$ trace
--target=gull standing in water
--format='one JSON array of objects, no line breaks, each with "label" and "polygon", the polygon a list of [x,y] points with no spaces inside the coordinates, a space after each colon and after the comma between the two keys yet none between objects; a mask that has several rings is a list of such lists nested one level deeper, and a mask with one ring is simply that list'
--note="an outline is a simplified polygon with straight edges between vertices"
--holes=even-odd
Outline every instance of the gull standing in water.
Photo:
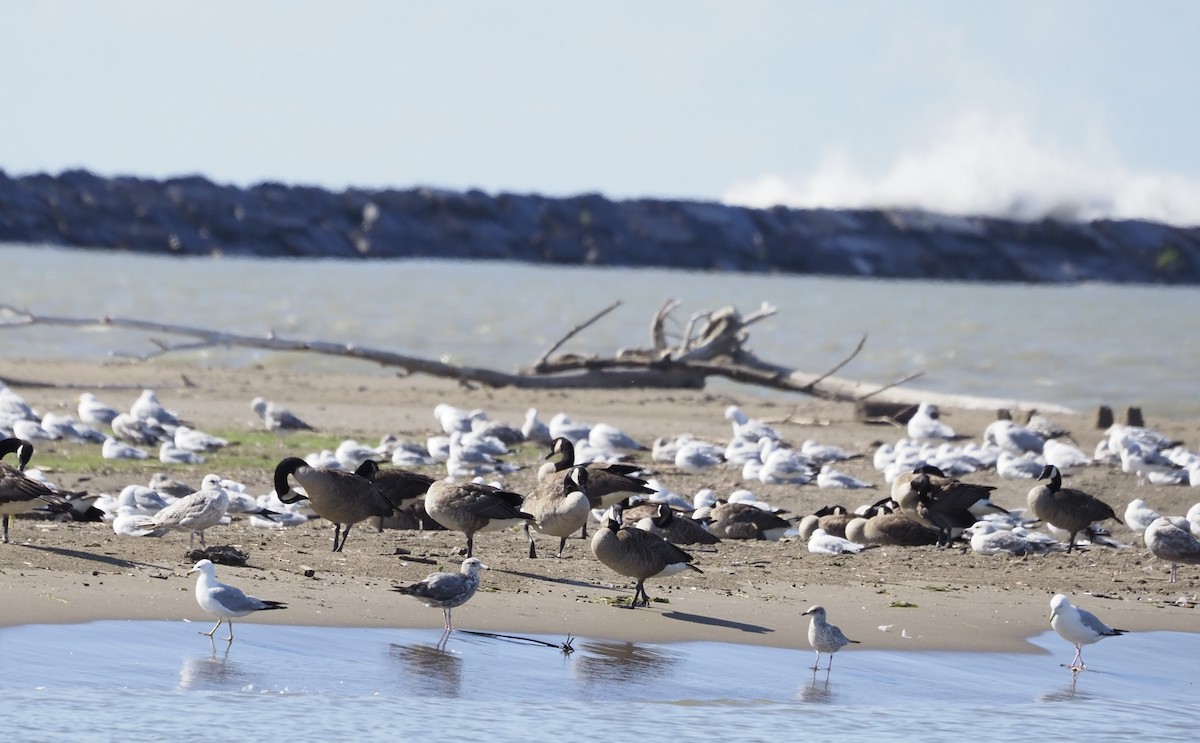
[{"label": "gull standing in water", "polygon": [[451,610],[466,603],[474,596],[480,584],[480,571],[489,568],[477,558],[471,557],[463,561],[459,573],[440,572],[431,574],[419,582],[408,586],[394,586],[392,590],[415,597],[428,606],[443,609],[445,637],[453,631],[451,616]]},{"label": "gull standing in water", "polygon": [[1082,671],[1086,668],[1081,658],[1081,649],[1083,645],[1096,643],[1103,638],[1125,634],[1126,630],[1112,629],[1092,613],[1072,605],[1067,596],[1063,594],[1056,594],[1051,601],[1051,626],[1061,637],[1074,645],[1076,649],[1075,657],[1068,667],[1074,672]]},{"label": "gull standing in water", "polygon": [[843,647],[848,644],[858,644],[858,641],[848,639],[838,627],[827,622],[825,607],[816,604],[801,615],[812,617],[808,631],[808,641],[816,652],[816,660],[812,670],[816,671],[819,667],[819,659],[822,652],[829,654],[829,663],[826,670],[831,670],[833,654]]},{"label": "gull standing in water", "polygon": [[212,615],[218,617],[217,623],[209,632],[201,633],[211,638],[224,621],[228,621],[229,632],[228,641],[233,642],[232,618],[246,616],[257,611],[284,609],[287,605],[277,601],[263,600],[247,595],[241,590],[233,586],[219,582],[215,576],[215,565],[209,560],[205,559],[196,563],[189,573],[199,573],[195,587],[195,597],[200,607]]}]

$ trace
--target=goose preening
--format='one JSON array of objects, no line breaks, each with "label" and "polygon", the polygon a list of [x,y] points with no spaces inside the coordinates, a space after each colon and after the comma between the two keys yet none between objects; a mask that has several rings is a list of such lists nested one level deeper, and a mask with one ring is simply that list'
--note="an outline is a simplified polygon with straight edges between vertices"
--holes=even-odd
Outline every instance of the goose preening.
[{"label": "goose preening", "polygon": [[1200,564],[1200,539],[1191,533],[1190,523],[1186,517],[1160,517],[1153,521],[1144,532],[1146,546],[1155,557],[1170,562],[1169,583],[1175,583],[1177,579],[1177,568],[1179,563],[1190,564]]},{"label": "goose preening", "polygon": [[1108,519],[1120,520],[1111,507],[1093,496],[1078,490],[1061,487],[1061,475],[1058,469],[1052,465],[1046,465],[1039,479],[1049,481],[1030,489],[1027,498],[1028,505],[1035,517],[1054,526],[1068,531],[1070,535],[1067,552],[1073,551],[1078,533],[1087,529],[1094,523]]},{"label": "goose preening", "polygon": [[[275,494],[283,504],[292,504],[302,498],[307,498],[314,512],[335,525],[333,552],[342,551],[352,525],[373,517],[389,517],[394,507],[372,481],[356,473],[311,466],[298,457],[288,457],[279,462],[274,473]],[[304,495],[292,490],[288,480],[290,474],[303,489]]]},{"label": "goose preening", "polygon": [[967,483],[945,476],[935,467],[925,466],[894,480],[892,490],[893,496],[904,515],[939,532],[938,546],[947,546],[964,530],[974,524],[986,512],[1007,513],[1007,511],[991,503],[989,496],[994,487]]},{"label": "goose preening", "polygon": [[[644,469],[638,465],[624,463],[593,462],[582,465],[587,468],[587,494],[592,508],[608,508],[628,498],[656,494],[656,490],[648,486],[647,481],[634,475]],[[570,469],[576,465],[575,447],[568,439],[560,437],[553,440],[550,453],[546,455],[547,461],[558,455],[559,460],[546,462],[538,471],[539,482],[551,479],[562,480]]]},{"label": "goose preening", "polygon": [[444,614],[444,633],[449,634],[453,629],[450,610],[464,604],[474,596],[480,584],[480,571],[489,568],[476,558],[470,557],[463,561],[459,572],[454,573],[444,572],[433,573],[417,583],[406,586],[394,586],[392,590],[415,597],[427,606],[441,608]]},{"label": "goose preening", "polygon": [[253,399],[251,403],[252,410],[261,418],[266,429],[276,434],[278,447],[282,447],[285,435],[297,431],[316,431],[316,429],[295,415],[291,411],[260,396]]},{"label": "goose preening", "polygon": [[205,611],[218,618],[217,624],[208,632],[201,633],[211,638],[223,622],[227,621],[229,630],[228,642],[233,642],[233,618],[240,618],[258,611],[285,609],[287,604],[278,601],[264,600],[246,595],[242,590],[230,585],[219,582],[215,576],[215,566],[210,560],[204,559],[196,563],[189,573],[199,573],[195,586],[195,596],[198,604]]},{"label": "goose preening", "polygon": [[535,541],[530,532],[531,526],[541,533],[560,538],[557,556],[562,558],[568,537],[577,532],[585,525],[591,510],[591,504],[588,493],[590,474],[586,467],[578,465],[568,469],[563,479],[553,478],[539,481],[523,501],[520,509],[534,517],[523,525],[529,542],[529,558],[537,558]]},{"label": "goose preening", "polygon": [[430,476],[401,469],[382,469],[374,459],[367,459],[362,462],[355,471],[357,475],[371,481],[388,502],[394,510],[399,510],[425,495],[429,488],[435,480]]},{"label": "goose preening", "polygon": [[812,616],[807,635],[809,643],[816,652],[816,659],[812,670],[818,670],[821,652],[829,654],[829,663],[826,670],[831,670],[833,654],[843,647],[848,644],[860,644],[857,640],[849,640],[838,626],[828,623],[826,609],[822,606],[816,605],[809,608],[802,616]]},{"label": "goose preening", "polygon": [[8,544],[10,522],[12,515],[48,509],[64,512],[70,509],[70,504],[66,500],[45,484],[26,475],[24,471],[33,454],[33,445],[29,441],[13,437],[0,440],[0,459],[9,454],[14,453],[18,454],[18,468],[0,461],[0,515],[2,515],[2,534],[0,542]]},{"label": "goose preening", "polygon": [[225,516],[229,505],[229,493],[222,487],[220,475],[208,474],[203,478],[200,490],[178,499],[153,515],[134,520],[129,525],[127,533],[136,536],[156,536],[166,530],[189,530],[189,547],[193,546],[196,536],[200,537],[201,546],[206,548],[205,530],[220,523]]},{"label": "goose preening", "polygon": [[467,538],[467,557],[472,556],[474,535],[478,532],[499,530],[532,519],[532,515],[522,510],[523,496],[517,493],[506,491],[484,483],[466,482],[459,483],[448,480],[438,480],[431,484],[425,496],[425,509],[430,518],[449,530],[464,532]]},{"label": "goose preening", "polygon": [[1086,669],[1081,657],[1082,645],[1095,643],[1105,638],[1125,634],[1126,630],[1111,628],[1092,613],[1072,605],[1067,596],[1063,594],[1056,594],[1051,601],[1051,626],[1062,638],[1073,644],[1076,649],[1075,657],[1068,666],[1074,673]]},{"label": "goose preening", "polygon": [[640,529],[621,526],[619,507],[610,508],[599,528],[592,537],[591,546],[593,552],[601,563],[618,574],[636,579],[636,585],[630,608],[649,605],[650,599],[644,588],[645,580],[652,577],[665,577],[690,569],[700,573],[700,569],[691,564],[693,556],[659,536]]}]

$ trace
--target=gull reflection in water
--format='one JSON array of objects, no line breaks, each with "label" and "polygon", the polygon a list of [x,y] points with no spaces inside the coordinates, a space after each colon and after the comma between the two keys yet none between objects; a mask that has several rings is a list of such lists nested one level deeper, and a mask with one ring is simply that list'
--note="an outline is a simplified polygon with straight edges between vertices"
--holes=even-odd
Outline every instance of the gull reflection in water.
[{"label": "gull reflection in water", "polygon": [[625,685],[642,684],[651,684],[671,674],[680,655],[663,648],[622,642],[586,642],[573,658],[571,664],[572,672],[585,686],[621,684]]},{"label": "gull reflection in water", "polygon": [[456,654],[444,649],[444,637],[435,645],[422,644],[412,645],[391,644],[389,655],[398,661],[406,673],[408,690],[415,694],[444,698],[458,698],[461,692],[462,682],[463,659]]},{"label": "gull reflection in water", "polygon": [[830,684],[830,674],[827,670],[825,673],[814,672],[807,684],[799,689],[797,693],[797,699],[801,702],[819,704],[827,704],[832,702],[834,698],[834,691]]},{"label": "gull reflection in water", "polygon": [[248,676],[239,664],[228,660],[232,643],[222,643],[223,650],[218,651],[215,641],[210,637],[210,653],[189,658],[184,658],[179,677],[178,689],[215,689],[242,688],[248,683]]},{"label": "gull reflection in water", "polygon": [[1069,685],[1064,689],[1060,691],[1047,692],[1041,695],[1037,699],[1038,702],[1064,702],[1088,700],[1093,698],[1093,695],[1082,692],[1078,692],[1076,688],[1077,681],[1080,674],[1076,672],[1072,672]]}]

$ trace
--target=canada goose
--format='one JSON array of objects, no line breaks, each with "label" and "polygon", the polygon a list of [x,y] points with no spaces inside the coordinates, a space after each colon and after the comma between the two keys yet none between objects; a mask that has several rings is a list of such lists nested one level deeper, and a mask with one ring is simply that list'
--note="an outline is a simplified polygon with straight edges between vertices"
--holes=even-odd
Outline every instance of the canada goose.
[{"label": "canada goose", "polygon": [[901,513],[882,513],[869,518],[854,518],[846,526],[846,538],[861,544],[887,546],[923,546],[936,544],[939,538],[939,532],[915,521]]},{"label": "canada goose", "polygon": [[246,616],[257,611],[273,610],[286,608],[286,604],[277,601],[263,600],[247,595],[241,590],[233,586],[219,582],[215,576],[215,566],[209,559],[199,560],[188,573],[199,573],[195,586],[195,597],[201,609],[219,618],[217,624],[208,632],[201,632],[211,638],[224,621],[228,621],[229,632],[228,641],[233,642],[232,618]]},{"label": "canada goose", "polygon": [[822,652],[830,654],[827,670],[831,670],[833,654],[843,647],[848,644],[859,644],[859,641],[851,640],[846,637],[840,628],[827,622],[827,615],[824,606],[817,605],[809,608],[802,616],[812,616],[807,635],[809,643],[816,652],[816,659],[812,670],[816,671],[819,667],[819,659]]},{"label": "canada goose", "polygon": [[[588,469],[587,486],[588,497],[592,508],[608,508],[628,498],[643,495],[654,495],[657,491],[647,485],[646,481],[633,475],[643,469],[637,465],[622,463],[593,462],[583,465]],[[562,479],[570,468],[576,465],[574,446],[567,438],[558,437],[552,443],[551,450],[546,459],[550,459],[557,455],[559,460],[542,465],[538,473],[539,482],[551,478]]]},{"label": "canada goose", "polygon": [[680,516],[666,503],[655,504],[656,511],[655,515],[638,519],[635,523],[636,528],[651,532],[676,545],[715,544],[721,542],[720,538],[708,531],[703,524],[694,519]]},{"label": "canada goose", "polygon": [[502,529],[525,520],[534,519],[532,515],[521,510],[523,496],[517,493],[502,490],[483,483],[465,482],[459,483],[448,480],[438,480],[431,484],[425,496],[425,509],[430,517],[447,529],[462,532],[467,536],[467,557],[473,556],[473,537],[477,532]]},{"label": "canada goose", "polygon": [[44,484],[25,475],[24,470],[33,454],[33,445],[29,441],[13,437],[0,440],[0,459],[9,454],[18,453],[18,468],[0,461],[0,514],[2,518],[2,543],[8,543],[10,522],[12,515],[48,508],[64,512],[70,508],[70,504],[63,498]]},{"label": "canada goose", "polygon": [[711,514],[712,521],[709,531],[720,538],[734,539],[777,540],[793,525],[781,516],[748,503],[726,502],[713,507]]},{"label": "canada goose", "polygon": [[1112,508],[1095,497],[1081,491],[1061,487],[1061,475],[1058,469],[1052,465],[1046,465],[1039,480],[1049,480],[1048,484],[1038,485],[1029,491],[1027,501],[1029,508],[1038,519],[1071,532],[1067,552],[1074,548],[1078,533],[1090,527],[1093,523],[1111,518],[1121,523]]},{"label": "canada goose", "polygon": [[1190,564],[1200,564],[1200,539],[1191,533],[1189,520],[1183,517],[1160,517],[1152,522],[1144,533],[1145,541],[1148,549],[1157,558],[1171,562],[1169,582],[1174,584],[1177,579],[1177,567],[1179,563]]},{"label": "canada goose", "polygon": [[1119,636],[1128,631],[1111,628],[1092,613],[1074,606],[1064,594],[1056,594],[1051,601],[1051,626],[1061,637],[1074,645],[1077,653],[1068,668],[1076,672],[1084,670],[1086,666],[1082,663],[1081,652],[1082,645],[1095,643],[1106,637]]},{"label": "canada goose", "polygon": [[[282,503],[290,504],[307,497],[313,510],[320,516],[333,523],[335,527],[333,551],[341,552],[352,525],[374,516],[385,517],[392,515],[392,506],[376,486],[369,480],[355,473],[311,466],[298,457],[288,457],[279,462],[274,473],[275,493]],[[304,488],[304,496],[291,489],[288,482],[289,474]]]},{"label": "canada goose", "polygon": [[892,497],[906,516],[939,532],[938,546],[947,546],[965,529],[971,526],[986,512],[1008,513],[1005,509],[990,503],[989,496],[994,487],[967,483],[945,476],[935,467],[926,465],[899,477],[893,482]]},{"label": "canada goose", "polygon": [[529,543],[529,558],[537,558],[535,542],[530,532],[531,526],[539,532],[561,538],[557,555],[561,559],[568,537],[578,531],[586,524],[591,508],[588,492],[590,474],[586,467],[577,465],[568,470],[562,480],[555,478],[538,482],[524,499],[521,508],[532,516],[532,520],[525,522],[524,527]]},{"label": "canada goose", "polygon": [[630,607],[648,606],[650,601],[644,587],[644,582],[647,578],[673,575],[685,569],[703,572],[691,564],[693,556],[659,536],[639,529],[620,526],[619,506],[614,506],[609,509],[600,527],[592,537],[591,548],[599,561],[614,572],[638,580]]},{"label": "canada goose", "polygon": [[203,478],[200,490],[178,499],[152,516],[146,516],[131,522],[128,533],[137,536],[150,536],[162,530],[189,530],[189,547],[194,545],[195,537],[199,535],[202,547],[206,547],[205,530],[220,523],[226,514],[229,504],[229,495],[221,485],[220,475],[208,474]]},{"label": "canada goose", "polygon": [[254,398],[251,403],[252,410],[261,418],[266,429],[276,434],[278,447],[282,449],[285,436],[289,433],[297,431],[316,431],[316,429],[295,415],[289,410],[260,396]]},{"label": "canada goose", "polygon": [[380,532],[385,528],[394,528],[417,529],[421,527],[421,522],[415,511],[410,508],[423,496],[434,481],[430,476],[401,469],[382,469],[374,459],[367,459],[355,470],[356,474],[372,482],[393,508],[393,515],[386,517],[373,517],[372,522]]},{"label": "canada goose", "polygon": [[415,597],[429,607],[443,608],[445,633],[449,634],[453,629],[451,618],[451,609],[464,604],[474,596],[480,584],[480,571],[489,568],[476,558],[470,557],[463,561],[459,572],[454,573],[444,572],[433,573],[417,583],[406,586],[393,586],[392,590]]}]

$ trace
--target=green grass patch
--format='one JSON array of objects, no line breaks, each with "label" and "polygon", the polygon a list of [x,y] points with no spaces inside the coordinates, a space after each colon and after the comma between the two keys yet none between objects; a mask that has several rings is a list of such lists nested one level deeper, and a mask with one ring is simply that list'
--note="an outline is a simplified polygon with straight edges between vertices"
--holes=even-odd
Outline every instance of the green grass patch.
[{"label": "green grass patch", "polygon": [[918,608],[918,605],[915,603],[907,601],[891,601],[888,606],[890,608]]}]

